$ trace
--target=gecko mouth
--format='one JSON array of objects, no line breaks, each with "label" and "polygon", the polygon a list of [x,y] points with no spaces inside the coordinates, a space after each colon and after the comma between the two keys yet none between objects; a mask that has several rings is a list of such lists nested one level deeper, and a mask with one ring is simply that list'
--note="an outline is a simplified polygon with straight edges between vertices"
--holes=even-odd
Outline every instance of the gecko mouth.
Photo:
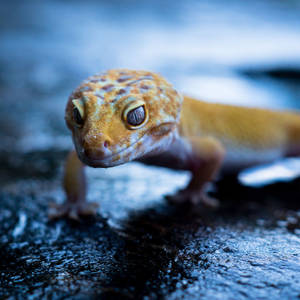
[{"label": "gecko mouth", "polygon": [[[168,135],[174,128],[173,123],[169,122],[157,126],[159,127],[152,128],[144,132],[143,135],[127,147],[117,152],[110,155],[104,156],[98,159],[96,158],[89,158],[85,153],[83,148],[75,135],[74,141],[75,147],[78,155],[81,161],[85,164],[92,167],[99,167],[106,168],[115,166],[120,165],[133,160],[137,159],[154,150],[155,147],[153,145],[164,136]],[[141,148],[135,149],[135,148],[140,141],[141,145]]]}]

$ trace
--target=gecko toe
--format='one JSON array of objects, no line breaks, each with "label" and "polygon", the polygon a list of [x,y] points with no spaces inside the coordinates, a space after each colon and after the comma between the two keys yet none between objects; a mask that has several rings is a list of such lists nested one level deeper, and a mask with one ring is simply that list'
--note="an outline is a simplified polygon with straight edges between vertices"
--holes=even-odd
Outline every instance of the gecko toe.
[{"label": "gecko toe", "polygon": [[194,206],[201,205],[208,208],[214,208],[212,209],[218,208],[220,204],[218,200],[212,197],[211,197],[200,191],[195,191],[187,189],[178,192],[177,194],[173,195],[167,195],[166,198],[169,203],[172,204],[178,205],[183,204],[190,204]]},{"label": "gecko toe", "polygon": [[74,221],[80,221],[80,216],[84,216],[85,217],[90,216],[94,216],[97,214],[97,210],[99,206],[98,203],[89,202],[79,203],[73,203],[67,202],[62,204],[50,203],[49,208],[48,215],[49,219],[57,219],[66,217]]},{"label": "gecko toe", "polygon": [[195,204],[200,203],[209,208],[218,208],[220,205],[220,201],[217,199],[213,197],[209,196],[205,194],[201,194],[203,195],[200,195],[200,199],[197,199],[197,203]]},{"label": "gecko toe", "polygon": [[48,214],[48,218],[51,220],[61,218],[66,215],[67,211],[66,206],[62,205],[52,202],[49,205]]},{"label": "gecko toe", "polygon": [[72,220],[78,222],[80,221],[80,216],[79,218],[78,211],[76,209],[72,209],[67,213],[67,217]]},{"label": "gecko toe", "polygon": [[91,202],[93,203],[87,203],[80,208],[80,215],[89,216],[93,216],[97,214],[97,210],[99,206],[99,204],[97,203]]}]

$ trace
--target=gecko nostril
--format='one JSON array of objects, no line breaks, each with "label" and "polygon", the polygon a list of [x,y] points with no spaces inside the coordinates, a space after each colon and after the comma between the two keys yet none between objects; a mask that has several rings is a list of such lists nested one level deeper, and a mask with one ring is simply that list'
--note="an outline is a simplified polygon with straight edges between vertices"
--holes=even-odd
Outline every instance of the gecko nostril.
[{"label": "gecko nostril", "polygon": [[105,148],[108,148],[110,146],[110,142],[107,140],[105,140],[103,145],[104,145]]}]

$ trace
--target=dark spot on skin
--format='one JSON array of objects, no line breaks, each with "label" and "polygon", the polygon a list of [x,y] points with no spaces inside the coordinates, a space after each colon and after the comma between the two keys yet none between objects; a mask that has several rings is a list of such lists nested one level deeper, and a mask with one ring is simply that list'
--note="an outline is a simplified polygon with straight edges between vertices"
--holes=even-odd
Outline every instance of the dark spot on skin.
[{"label": "dark spot on skin", "polygon": [[100,98],[103,99],[104,99],[104,96],[99,93],[101,92],[97,91],[94,93],[95,96]]},{"label": "dark spot on skin", "polygon": [[117,101],[118,99],[119,98],[114,98],[109,102],[112,103],[113,103]]},{"label": "dark spot on skin", "polygon": [[120,95],[126,93],[126,90],[124,89],[120,89],[117,93],[117,95]]},{"label": "dark spot on skin", "polygon": [[116,102],[119,98],[118,96],[124,95],[123,94],[127,93],[127,91],[125,89],[121,89],[117,91],[116,95],[117,97],[111,100],[110,102],[112,103]]},{"label": "dark spot on skin", "polygon": [[132,78],[132,76],[126,75],[128,76],[123,76],[117,79],[117,82],[121,83],[122,82],[126,81]]},{"label": "dark spot on skin", "polygon": [[88,86],[85,86],[81,88],[80,89],[81,92],[92,91],[92,88]]},{"label": "dark spot on skin", "polygon": [[98,83],[100,79],[93,79],[89,81],[92,83]]},{"label": "dark spot on skin", "polygon": [[143,80],[153,80],[153,77],[151,76],[145,76],[143,77],[138,79],[130,82],[126,85],[128,86],[131,85]]},{"label": "dark spot on skin", "polygon": [[109,84],[101,88],[104,90],[108,92],[112,91],[114,87],[114,85],[113,84]]},{"label": "dark spot on skin", "polygon": [[127,83],[127,86],[129,86],[135,83],[140,81],[142,79],[137,79],[139,80],[130,81],[132,82]]}]

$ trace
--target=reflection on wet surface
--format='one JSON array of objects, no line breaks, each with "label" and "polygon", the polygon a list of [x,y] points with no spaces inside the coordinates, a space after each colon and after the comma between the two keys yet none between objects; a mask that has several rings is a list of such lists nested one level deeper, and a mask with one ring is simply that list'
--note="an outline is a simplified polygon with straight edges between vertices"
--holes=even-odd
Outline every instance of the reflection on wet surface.
[{"label": "reflection on wet surface", "polygon": [[[238,177],[245,185],[241,185],[236,178],[222,178],[212,190],[213,195],[219,198],[222,204],[219,210],[211,211],[185,206],[177,207],[166,204],[164,195],[173,193],[185,185],[189,178],[187,173],[133,163],[110,169],[88,169],[89,189],[88,199],[100,203],[98,217],[76,224],[63,220],[51,223],[47,217],[47,206],[50,201],[62,202],[64,198],[61,183],[63,159],[73,144],[64,124],[64,108],[68,95],[80,81],[96,72],[115,67],[147,69],[162,73],[181,91],[211,101],[276,108],[298,109],[300,97],[300,1],[254,1],[247,3],[235,1],[158,1],[139,1],[75,2],[71,5],[65,1],[23,2],[11,1],[1,7],[0,30],[1,47],[0,66],[0,122],[1,132],[0,155],[0,178],[1,182],[0,203],[0,298],[55,298],[152,299],[256,299],[260,298],[295,299],[300,296],[299,270],[300,237],[299,179],[290,180],[299,175],[299,160],[289,159],[266,167],[244,172]],[[279,179],[286,181],[273,183]]]}]

